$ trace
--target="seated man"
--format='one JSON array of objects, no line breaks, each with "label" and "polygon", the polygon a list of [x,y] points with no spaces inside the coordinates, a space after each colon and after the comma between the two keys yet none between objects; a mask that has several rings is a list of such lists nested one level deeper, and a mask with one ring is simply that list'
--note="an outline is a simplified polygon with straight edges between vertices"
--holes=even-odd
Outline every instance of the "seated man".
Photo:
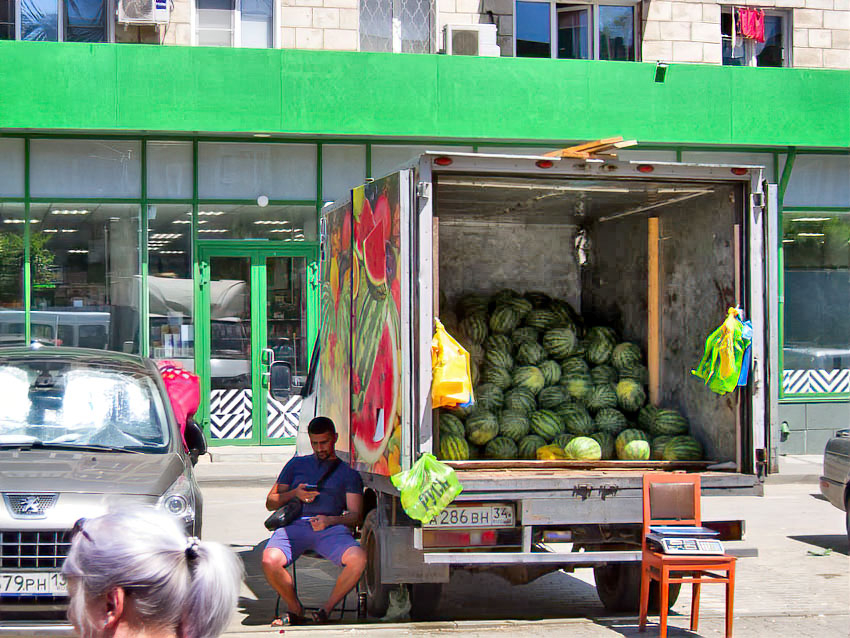
[{"label": "seated man", "polygon": [[[360,519],[363,500],[361,479],[358,473],[335,456],[335,445],[338,437],[332,420],[321,416],[313,419],[308,426],[309,437],[314,454],[292,458],[285,466],[267,496],[266,507],[272,511],[297,498],[303,502],[302,518],[274,531],[264,550],[262,564],[266,578],[287,604],[287,624],[297,624],[303,621],[304,609],[297,597],[291,576],[285,568],[306,550],[312,550],[343,568],[325,605],[312,615],[316,622],[324,622],[336,604],[356,585],[366,565],[366,555],[353,537],[350,528],[356,526]],[[324,481],[317,491],[316,485],[324,475]],[[285,624],[276,619],[273,625]]]}]

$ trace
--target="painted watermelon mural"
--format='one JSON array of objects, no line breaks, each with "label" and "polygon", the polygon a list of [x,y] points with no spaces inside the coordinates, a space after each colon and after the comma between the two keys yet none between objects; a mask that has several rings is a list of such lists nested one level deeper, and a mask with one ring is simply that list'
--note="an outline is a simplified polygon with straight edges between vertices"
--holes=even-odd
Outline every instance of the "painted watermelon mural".
[{"label": "painted watermelon mural", "polygon": [[321,266],[320,343],[324,344],[318,367],[319,382],[321,389],[316,413],[328,416],[335,422],[339,435],[337,450],[349,451],[350,383],[350,336],[352,288],[358,284],[352,266],[352,205],[348,203],[327,213],[326,225],[329,242]]},{"label": "painted watermelon mural", "polygon": [[353,289],[354,309],[352,315],[351,429],[350,433],[352,458],[359,469],[386,475],[400,472],[401,361],[400,305],[401,279],[398,265],[400,250],[400,210],[399,177],[395,174],[353,190]]}]

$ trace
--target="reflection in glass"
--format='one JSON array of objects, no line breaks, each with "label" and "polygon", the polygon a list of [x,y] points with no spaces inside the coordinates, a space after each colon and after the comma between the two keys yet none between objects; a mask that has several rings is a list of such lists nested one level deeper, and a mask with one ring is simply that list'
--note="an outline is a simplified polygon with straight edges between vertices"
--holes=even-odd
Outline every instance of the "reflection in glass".
[{"label": "reflection in glass", "polygon": [[784,66],[783,55],[783,34],[782,32],[783,20],[781,16],[773,16],[767,15],[764,20],[765,36],[765,43],[754,42],[756,61],[756,66],[763,67],[780,67]]},{"label": "reflection in glass", "polygon": [[[0,203],[0,345],[23,344],[25,338],[23,304],[23,279],[24,249],[23,240],[25,216],[25,208],[23,203]],[[35,281],[41,277],[35,265],[33,270]]]},{"label": "reflection in glass", "polygon": [[31,258],[33,277],[32,312],[32,334],[34,339],[54,344],[133,352],[139,352],[140,261],[139,254],[140,215],[138,206],[126,204],[64,204],[32,204],[31,209]]},{"label": "reflection in glass", "polygon": [[360,51],[379,52],[392,52],[393,48],[392,33],[393,24],[392,5],[392,0],[361,0],[359,16]]},{"label": "reflection in glass", "polygon": [[107,41],[106,34],[105,13],[104,0],[65,0],[65,26],[64,41],[85,42],[103,42]]},{"label": "reflection in glass", "polygon": [[21,39],[31,41],[58,41],[58,0],[21,0],[20,4],[21,20]]},{"label": "reflection in glass", "polygon": [[608,60],[631,61],[635,60],[634,31],[634,8],[630,6],[608,6],[600,5],[599,10],[599,59]]},{"label": "reflection in glass", "polygon": [[558,57],[562,59],[589,59],[590,55],[589,36],[589,9],[573,9],[569,10],[558,10]]},{"label": "reflection in glass", "polygon": [[269,206],[263,207],[248,205],[226,205],[211,203],[203,203],[199,205],[198,230],[198,237],[203,240],[220,239],[265,239],[292,243],[315,242],[317,238],[316,208],[312,206]]},{"label": "reflection in glass", "polygon": [[[785,285],[783,366],[785,370],[802,370],[829,371],[850,369],[850,243],[850,213],[789,213],[783,213],[783,244]],[[789,386],[786,379],[785,392],[805,391],[814,392],[819,391],[816,385],[796,389]]]},{"label": "reflection in glass", "polygon": [[196,0],[197,32],[198,46],[233,46],[233,20],[235,8],[235,0]]},{"label": "reflection in glass", "polygon": [[516,2],[516,57],[550,58],[551,54],[550,4],[541,2],[528,2],[520,0]]},{"label": "reflection in glass", "polygon": [[14,0],[0,0],[0,40],[15,40],[15,4]]},{"label": "reflection in glass", "polygon": [[148,205],[148,275],[151,357],[155,359],[178,359],[189,371],[194,369],[193,284],[192,274],[191,231],[192,209],[190,205],[159,205]]},{"label": "reflection in glass", "polygon": [[273,5],[272,0],[241,0],[241,47],[271,48],[273,44]]}]

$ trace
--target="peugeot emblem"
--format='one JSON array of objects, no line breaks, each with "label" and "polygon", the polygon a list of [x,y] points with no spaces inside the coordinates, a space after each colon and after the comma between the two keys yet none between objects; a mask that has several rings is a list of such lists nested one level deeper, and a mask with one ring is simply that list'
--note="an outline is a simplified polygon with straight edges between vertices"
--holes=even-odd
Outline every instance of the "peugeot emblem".
[{"label": "peugeot emblem", "polygon": [[22,499],[20,503],[20,511],[22,514],[35,515],[42,513],[38,498],[34,496],[29,496]]}]

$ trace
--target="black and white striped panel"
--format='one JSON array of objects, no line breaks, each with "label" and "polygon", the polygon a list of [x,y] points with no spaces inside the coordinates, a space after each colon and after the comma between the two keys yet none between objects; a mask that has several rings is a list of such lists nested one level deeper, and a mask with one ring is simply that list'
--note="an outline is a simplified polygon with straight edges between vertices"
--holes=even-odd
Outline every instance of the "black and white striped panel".
[{"label": "black and white striped panel", "polygon": [[825,370],[783,370],[783,389],[785,394],[828,393],[843,393],[850,392],[850,370],[843,369],[829,371]]},{"label": "black and white striped panel", "polygon": [[252,407],[251,390],[245,389],[231,389],[227,390],[212,390],[210,397],[210,420],[211,438],[216,439],[240,439],[251,438],[252,422]]},{"label": "black and white striped panel", "polygon": [[268,397],[267,410],[267,438],[285,438],[297,436],[299,418],[302,404],[302,397],[296,395],[283,402],[278,401],[270,396]]}]

